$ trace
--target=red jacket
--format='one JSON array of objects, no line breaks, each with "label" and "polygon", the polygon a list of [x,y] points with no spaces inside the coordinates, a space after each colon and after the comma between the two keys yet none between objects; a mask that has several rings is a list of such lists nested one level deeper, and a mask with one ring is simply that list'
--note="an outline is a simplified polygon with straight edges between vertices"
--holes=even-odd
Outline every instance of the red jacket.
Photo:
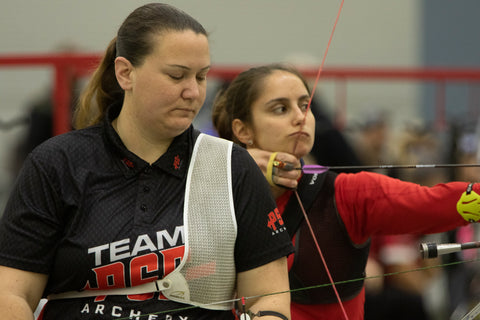
[{"label": "red jacket", "polygon": [[[399,234],[422,234],[443,232],[468,224],[457,212],[456,205],[462,193],[466,190],[468,183],[464,182],[452,182],[431,187],[426,187],[392,178],[381,174],[366,172],[353,174],[340,173],[335,181],[335,199],[338,212],[353,243],[361,244],[368,240],[372,235]],[[300,320],[313,319],[320,320],[345,319],[339,303],[312,305],[303,305],[292,302],[292,320]],[[355,298],[342,302],[349,320],[363,320],[365,293],[363,289]],[[277,199],[277,205],[282,213],[293,192],[288,192]],[[474,186],[474,192],[480,193],[480,183]],[[293,254],[289,258],[289,268],[293,261]]]}]

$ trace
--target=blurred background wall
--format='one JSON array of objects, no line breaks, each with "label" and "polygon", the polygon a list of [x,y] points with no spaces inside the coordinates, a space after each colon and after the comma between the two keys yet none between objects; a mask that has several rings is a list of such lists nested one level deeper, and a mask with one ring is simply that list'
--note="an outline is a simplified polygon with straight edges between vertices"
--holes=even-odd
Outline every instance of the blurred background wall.
[{"label": "blurred background wall", "polygon": [[[202,1],[178,0],[168,2],[188,12],[202,22],[210,34],[212,63],[229,65],[266,63],[287,60],[318,67],[325,50],[341,1],[281,0],[253,0],[241,1],[207,0]],[[48,0],[44,1],[2,0],[0,14],[0,53],[39,53],[52,52],[62,46],[71,45],[84,52],[102,52],[127,14],[146,1],[130,0],[104,0],[100,1]],[[380,0],[346,1],[328,55],[325,66],[416,66],[423,64],[423,1],[411,0],[389,2]],[[0,72],[0,93],[3,119],[17,115],[36,92],[42,91],[49,82],[52,74],[50,70],[12,69],[2,68]],[[418,98],[416,94],[402,94],[393,98],[388,87],[375,87],[348,91],[356,99],[351,111],[372,104],[400,107],[409,114],[416,113],[413,106]],[[317,89],[328,98],[332,93],[327,83],[324,88]]]},{"label": "blurred background wall", "polygon": [[[480,2],[473,0],[450,1],[446,0],[404,0],[400,1],[365,0],[361,1],[345,1],[324,67],[390,67],[413,68],[429,66],[480,68],[479,20]],[[166,0],[199,19],[210,33],[212,65],[249,65],[285,61],[316,69],[320,65],[341,1],[327,0],[245,0],[241,1],[225,0]],[[148,1],[132,0],[49,0],[41,1],[19,0],[0,0],[0,55],[51,53],[68,47],[80,52],[101,54],[128,13]],[[351,127],[363,122],[369,115],[384,112],[388,117],[391,131],[400,130],[408,123],[430,123],[434,117],[435,88],[431,83],[405,80],[383,81],[350,81],[347,85],[346,102],[347,125]],[[52,85],[53,72],[49,68],[13,67],[0,67],[0,137],[0,159],[6,159],[22,134],[24,127],[20,124],[33,100],[43,95]],[[461,84],[447,87],[446,110],[449,120],[467,117],[467,102],[473,99],[468,86]],[[336,90],[334,81],[321,80],[316,92],[321,98],[328,113],[332,114],[336,106]],[[0,169],[8,173],[4,165]],[[3,179],[8,186],[11,181]]]},{"label": "blurred background wall", "polygon": [[[324,68],[344,67],[379,68],[410,68],[439,67],[480,69],[480,0],[405,0],[397,1],[375,0],[345,1]],[[212,65],[243,66],[285,61],[314,70],[318,68],[323,57],[341,0],[165,0],[189,13],[200,21],[210,33]],[[444,84],[445,115],[448,126],[445,131],[431,131],[432,124],[437,115],[438,83],[403,79],[390,81],[382,80],[369,81],[352,80],[345,84],[345,96],[339,99],[346,102],[346,127],[342,130],[352,143],[356,141],[362,150],[370,150],[357,139],[363,129],[369,130],[379,123],[382,128],[375,150],[379,151],[376,161],[395,162],[391,156],[384,157],[384,146],[391,147],[401,146],[397,139],[407,127],[417,126],[423,128],[413,132],[415,138],[434,137],[441,151],[433,156],[433,162],[460,161],[453,155],[461,148],[467,149],[470,161],[478,162],[478,155],[478,135],[477,123],[480,106],[480,91],[478,83],[462,83]],[[101,54],[129,12],[148,1],[132,0],[0,0],[0,57],[14,54],[25,55],[53,53],[68,49],[83,53]],[[36,102],[45,100],[50,93],[54,76],[53,69],[42,67],[0,67],[0,209],[4,205],[21,160],[18,154],[19,145],[25,140],[27,127],[31,122],[31,111]],[[331,79],[321,79],[316,93],[326,114],[331,117],[338,107],[338,84]],[[443,299],[438,297],[445,290],[439,289],[429,300],[432,309],[442,310]],[[412,149],[421,161],[422,150]],[[209,118],[207,98],[206,111],[200,118]],[[478,179],[477,173],[464,179]],[[459,175],[448,177],[462,179]]]}]

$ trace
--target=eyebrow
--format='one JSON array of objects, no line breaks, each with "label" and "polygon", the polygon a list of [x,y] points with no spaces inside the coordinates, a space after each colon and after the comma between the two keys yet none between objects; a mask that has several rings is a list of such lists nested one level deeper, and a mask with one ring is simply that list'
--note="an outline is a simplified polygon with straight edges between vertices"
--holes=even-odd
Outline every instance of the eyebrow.
[{"label": "eyebrow", "polygon": [[297,100],[310,100],[310,95],[306,94],[308,95],[304,95],[302,96]]},{"label": "eyebrow", "polygon": [[279,98],[275,98],[270,100],[266,102],[266,106],[267,105],[273,104],[277,102],[282,102],[288,100],[287,98],[281,97]]},{"label": "eyebrow", "polygon": [[[175,67],[180,68],[186,70],[190,70],[192,69],[186,66],[174,64],[171,64],[167,66],[171,67]],[[210,69],[212,67],[209,65],[203,68],[199,70],[201,71],[205,71]]]},{"label": "eyebrow", "polygon": [[[289,99],[285,97],[281,97],[279,98],[275,98],[270,100],[266,102],[266,105],[272,104],[278,102],[288,101]],[[300,96],[297,101],[308,100],[310,99],[310,96],[308,95],[302,95],[304,96]]]}]

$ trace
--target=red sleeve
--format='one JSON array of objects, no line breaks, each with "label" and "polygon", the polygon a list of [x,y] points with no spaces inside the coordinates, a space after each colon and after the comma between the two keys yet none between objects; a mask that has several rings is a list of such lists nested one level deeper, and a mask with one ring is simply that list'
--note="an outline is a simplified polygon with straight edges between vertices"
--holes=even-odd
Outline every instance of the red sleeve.
[{"label": "red sleeve", "polygon": [[[362,172],[354,174],[340,173],[335,182],[335,198],[338,211],[352,240],[356,243],[363,243],[371,236],[377,234],[423,234],[443,232],[468,224],[458,213],[456,209],[456,204],[460,197],[467,187],[468,182],[451,182],[430,187],[421,186],[417,184],[396,179],[380,174],[369,172]],[[478,193],[480,189],[480,184],[474,184],[474,191]]]}]

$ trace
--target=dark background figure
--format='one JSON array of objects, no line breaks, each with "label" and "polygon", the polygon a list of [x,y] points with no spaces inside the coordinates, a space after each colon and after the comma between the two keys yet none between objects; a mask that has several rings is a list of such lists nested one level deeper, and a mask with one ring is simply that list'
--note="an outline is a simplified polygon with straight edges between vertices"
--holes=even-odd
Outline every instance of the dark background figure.
[{"label": "dark background figure", "polygon": [[27,121],[27,128],[24,136],[20,141],[13,155],[13,168],[14,172],[18,172],[21,167],[26,156],[38,145],[49,138],[52,137],[53,119],[52,111],[53,107],[51,93],[49,90],[48,93],[36,100],[34,100],[28,108],[29,111]]},{"label": "dark background figure", "polygon": [[[316,121],[315,134],[315,142],[310,154],[314,157],[314,161],[318,164],[326,166],[357,166],[362,164],[354,149],[341,131],[335,127],[328,115],[326,114],[323,102],[317,98],[312,100],[311,105],[311,109]],[[341,172],[360,172],[356,169],[346,169]]]},{"label": "dark background figure", "polygon": [[[18,145],[12,154],[11,169],[16,175],[20,169],[24,160],[33,149],[40,144],[53,136],[53,123],[54,119],[53,108],[54,110],[53,94],[52,90],[48,89],[40,96],[32,100],[27,107],[28,113],[26,119],[27,127],[23,136],[19,141]],[[71,101],[70,105],[72,115],[80,92],[82,88],[82,82],[78,79],[73,79],[72,84]]]}]

